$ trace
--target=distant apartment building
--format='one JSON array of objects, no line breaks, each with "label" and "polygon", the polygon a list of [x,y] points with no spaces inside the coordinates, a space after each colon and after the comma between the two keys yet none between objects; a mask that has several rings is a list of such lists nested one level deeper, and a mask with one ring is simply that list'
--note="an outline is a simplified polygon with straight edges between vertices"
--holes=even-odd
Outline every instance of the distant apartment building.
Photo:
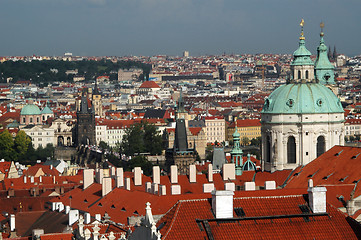
[{"label": "distant apartment building", "polygon": [[219,116],[211,116],[209,117],[204,117],[204,121],[206,129],[206,135],[207,143],[212,142],[212,143],[216,141],[219,142],[224,142],[225,140],[225,120],[223,117]]},{"label": "distant apartment building", "polygon": [[349,137],[353,137],[360,136],[361,134],[361,119],[346,119],[345,124],[345,136],[349,138]]},{"label": "distant apartment building", "polygon": [[139,77],[143,72],[143,70],[138,68],[132,68],[130,69],[119,69],[118,72],[118,80],[119,82],[133,80],[137,80]]},{"label": "distant apartment building", "polygon": [[[242,139],[246,137],[250,140],[255,139],[253,138],[261,137],[261,124],[259,119],[238,119],[237,122],[237,130],[240,135],[240,139],[242,144]],[[227,141],[229,141],[233,140],[233,134],[235,131],[235,122],[233,122],[228,126],[227,133]]]}]

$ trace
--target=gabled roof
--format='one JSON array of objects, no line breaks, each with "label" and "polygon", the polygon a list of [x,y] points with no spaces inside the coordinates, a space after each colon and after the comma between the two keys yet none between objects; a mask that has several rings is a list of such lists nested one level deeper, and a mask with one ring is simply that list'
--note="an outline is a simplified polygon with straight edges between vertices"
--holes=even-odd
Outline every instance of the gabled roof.
[{"label": "gabled roof", "polygon": [[160,86],[156,83],[153,81],[146,81],[144,82],[143,82],[139,88],[160,88]]}]

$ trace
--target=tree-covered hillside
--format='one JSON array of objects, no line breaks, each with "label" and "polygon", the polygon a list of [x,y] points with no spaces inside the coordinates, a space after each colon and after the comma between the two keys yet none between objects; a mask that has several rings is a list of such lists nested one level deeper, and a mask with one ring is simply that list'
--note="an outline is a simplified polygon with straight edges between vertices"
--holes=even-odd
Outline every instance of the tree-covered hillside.
[{"label": "tree-covered hillside", "polygon": [[[117,80],[117,71],[120,69],[141,68],[147,77],[151,69],[151,65],[133,61],[119,61],[115,63],[109,60],[95,61],[90,60],[76,61],[48,60],[44,60],[42,61],[33,61],[29,62],[19,61],[7,61],[0,64],[0,82],[6,82],[8,78],[11,78],[13,83],[19,80],[30,80],[35,83],[49,83],[59,81],[72,81],[74,75],[66,75],[66,70],[78,70],[78,75],[81,75],[85,77],[85,81],[94,80],[97,76],[104,75],[110,76],[110,80]],[[142,79],[144,75],[141,76]]]}]

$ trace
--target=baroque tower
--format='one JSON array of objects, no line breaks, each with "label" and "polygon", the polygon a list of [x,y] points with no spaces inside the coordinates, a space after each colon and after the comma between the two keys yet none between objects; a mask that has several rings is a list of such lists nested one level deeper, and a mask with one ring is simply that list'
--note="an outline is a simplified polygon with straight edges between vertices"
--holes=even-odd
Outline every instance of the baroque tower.
[{"label": "baroque tower", "polygon": [[261,113],[262,155],[262,168],[267,171],[272,171],[287,169],[293,169],[298,166],[307,164],[335,145],[344,145],[344,112],[340,101],[332,91],[321,83],[317,82],[314,76],[314,64],[310,57],[311,53],[305,48],[305,39],[303,31],[304,22],[302,19],[301,26],[301,35],[299,41],[299,48],[293,53],[294,57],[291,66],[292,76],[290,81],[286,84],[279,87],[266,99]]}]

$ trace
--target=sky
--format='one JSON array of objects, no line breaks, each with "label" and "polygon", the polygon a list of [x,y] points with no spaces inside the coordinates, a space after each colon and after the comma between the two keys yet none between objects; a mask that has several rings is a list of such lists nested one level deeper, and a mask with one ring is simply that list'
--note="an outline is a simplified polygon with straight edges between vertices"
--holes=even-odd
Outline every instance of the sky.
[{"label": "sky", "polygon": [[306,46],[314,55],[319,42],[320,22],[324,21],[325,43],[332,48],[336,46],[337,52],[352,56],[361,54],[361,0],[355,0],[216,0],[0,0],[0,56],[19,56],[37,55],[58,56],[68,52],[81,56],[124,56],[128,55],[143,56],[166,55],[181,56],[184,50],[190,51],[190,56],[227,54],[282,53],[291,54],[297,49],[300,32],[300,22],[303,17],[305,24],[304,29],[306,40]]}]

